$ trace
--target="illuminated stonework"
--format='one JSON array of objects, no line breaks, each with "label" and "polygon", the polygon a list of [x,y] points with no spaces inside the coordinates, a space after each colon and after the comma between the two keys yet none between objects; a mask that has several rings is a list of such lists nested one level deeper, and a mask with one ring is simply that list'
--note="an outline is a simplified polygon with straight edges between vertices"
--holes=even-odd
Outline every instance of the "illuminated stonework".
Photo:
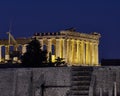
[{"label": "illuminated stonework", "polygon": [[[36,37],[40,42],[43,50],[47,49],[49,55],[50,51],[52,55],[52,61],[54,62],[57,57],[64,58],[65,62],[71,65],[77,65],[88,66],[86,65],[93,66],[97,66],[98,64],[98,49],[100,34],[94,32],[90,34],[80,33],[81,32],[76,32],[73,30],[63,30],[63,31],[51,33],[36,33],[32,38]],[[17,49],[21,50],[21,51],[23,55],[26,51],[26,47],[27,43],[31,41],[31,38],[23,38],[19,39],[16,39],[17,43],[17,47],[12,41],[9,46],[8,41],[9,40],[0,40],[0,61],[7,60],[8,60],[11,58],[9,57],[10,47],[13,46],[15,50],[16,46],[17,48]],[[5,49],[5,56],[2,55],[2,51],[4,45]]]},{"label": "illuminated stonework", "polygon": [[55,58],[60,57],[60,58],[64,58],[66,63],[70,64],[71,65],[79,65],[88,66],[86,65],[93,66],[98,65],[98,46],[99,42],[100,34],[99,34],[95,32],[94,32],[90,34],[88,34],[77,32],[70,30],[63,30],[63,31],[52,33],[36,33],[33,37],[33,38],[36,37],[40,42],[43,50],[44,49],[46,48],[48,50],[48,54],[50,51],[52,54],[52,58],[53,56],[52,60],[55,61]]},{"label": "illuminated stonework", "polygon": [[[15,43],[14,45],[14,42],[10,41],[12,42],[9,43],[8,39],[0,39],[0,62],[4,62],[10,60],[10,52],[15,50],[19,50],[23,55],[26,51],[26,46],[31,40],[31,38],[18,38],[16,39],[17,43],[17,47]],[[18,62],[18,59],[16,58],[14,58],[16,63],[17,60]]]}]

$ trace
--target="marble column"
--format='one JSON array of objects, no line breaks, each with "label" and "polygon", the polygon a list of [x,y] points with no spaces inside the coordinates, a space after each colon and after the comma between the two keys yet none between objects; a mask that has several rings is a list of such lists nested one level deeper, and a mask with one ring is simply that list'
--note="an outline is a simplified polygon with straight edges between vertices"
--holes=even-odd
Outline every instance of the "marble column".
[{"label": "marble column", "polygon": [[65,39],[63,39],[63,57],[66,63],[67,61],[67,53],[66,55],[67,47],[67,40]]},{"label": "marble column", "polygon": [[56,58],[59,57],[60,57],[60,40],[58,39],[56,39]]},{"label": "marble column", "polygon": [[86,42],[86,49],[85,47],[86,51],[85,49],[86,56],[85,54],[86,65],[89,65],[89,44],[90,43]]},{"label": "marble column", "polygon": [[71,59],[71,63],[76,63],[74,62],[74,58],[75,54],[74,56],[75,50],[74,52],[75,48],[74,50],[75,46],[75,41],[73,40],[71,40],[72,44],[72,50]]},{"label": "marble column", "polygon": [[63,39],[60,39],[60,47],[59,45],[60,49],[60,57],[63,58]]},{"label": "marble column", "polygon": [[56,44],[57,44],[56,48],[57,54],[56,56],[62,58],[62,43],[61,39],[56,39]]},{"label": "marble column", "polygon": [[95,47],[95,65],[98,65],[98,44],[96,42]]},{"label": "marble column", "polygon": [[43,46],[44,44],[43,39],[40,39],[39,41],[41,46],[41,50],[43,50]]},{"label": "marble column", "polygon": [[71,62],[69,61],[70,59],[70,41],[71,40],[67,39],[67,63]]},{"label": "marble column", "polygon": [[9,52],[9,45],[6,45],[5,48],[5,60],[9,60],[10,59]]},{"label": "marble column", "polygon": [[[47,50],[47,56],[49,61],[49,53],[51,52],[52,55],[52,39],[48,39]],[[51,57],[51,59],[52,59],[52,58]]]},{"label": "marble column", "polygon": [[88,43],[88,64],[90,67],[91,63],[91,45],[89,41]]},{"label": "marble column", "polygon": [[79,53],[80,51],[79,59],[80,65],[83,65],[82,58],[82,43],[83,42],[79,41]]},{"label": "marble column", "polygon": [[89,65],[92,66],[93,65],[92,62],[92,44],[93,43],[89,42]]},{"label": "marble column", "polygon": [[77,42],[77,50],[76,54],[77,52],[76,56],[77,54],[76,63],[79,64],[80,62],[80,43],[78,39]]},{"label": "marble column", "polygon": [[92,56],[90,57],[92,57],[92,61],[91,62],[94,67],[95,61],[95,52],[94,47],[94,43],[91,43]]},{"label": "marble column", "polygon": [[81,41],[81,45],[82,49],[81,47],[82,56],[81,58],[82,60],[82,64],[85,65],[85,41]]},{"label": "marble column", "polygon": [[27,48],[27,44],[24,45],[22,45],[22,54],[24,54],[27,50],[26,46]]},{"label": "marble column", "polygon": [[73,54],[72,51],[73,53],[72,48],[73,47],[72,44],[73,44],[71,38],[69,41],[69,63],[72,64],[72,60],[73,56],[71,55]]},{"label": "marble column", "polygon": [[95,57],[94,65],[98,65],[98,44],[96,43],[94,43],[94,59]]},{"label": "marble column", "polygon": [[52,39],[48,39],[48,45],[47,50],[49,55],[49,52],[52,52]]}]

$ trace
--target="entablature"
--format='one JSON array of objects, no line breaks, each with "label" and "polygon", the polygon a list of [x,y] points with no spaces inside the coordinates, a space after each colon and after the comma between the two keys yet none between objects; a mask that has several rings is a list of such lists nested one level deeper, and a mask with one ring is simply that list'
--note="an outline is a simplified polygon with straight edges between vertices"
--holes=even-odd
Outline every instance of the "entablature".
[{"label": "entablature", "polygon": [[93,32],[89,34],[77,32],[69,31],[60,31],[60,32],[46,33],[35,33],[33,37],[42,38],[72,38],[70,37],[75,38],[79,38],[77,39],[81,38],[79,39],[83,38],[88,39],[100,40],[98,39],[102,36],[98,33],[97,32]]}]

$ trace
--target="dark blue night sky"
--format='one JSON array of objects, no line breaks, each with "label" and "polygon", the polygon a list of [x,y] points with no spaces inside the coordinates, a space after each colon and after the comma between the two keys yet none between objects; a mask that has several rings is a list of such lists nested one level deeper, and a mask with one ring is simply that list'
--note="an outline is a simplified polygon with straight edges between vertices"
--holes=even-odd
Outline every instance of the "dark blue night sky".
[{"label": "dark blue night sky", "polygon": [[101,33],[102,37],[100,40],[100,59],[103,58],[113,58],[120,59],[120,0],[0,0],[0,38],[6,37],[5,32],[9,31],[9,26],[10,22],[12,22],[11,33],[16,37],[27,37],[31,36],[36,32],[56,32],[66,28],[75,27],[77,31],[82,32],[88,32],[86,33],[93,32],[97,32]]}]

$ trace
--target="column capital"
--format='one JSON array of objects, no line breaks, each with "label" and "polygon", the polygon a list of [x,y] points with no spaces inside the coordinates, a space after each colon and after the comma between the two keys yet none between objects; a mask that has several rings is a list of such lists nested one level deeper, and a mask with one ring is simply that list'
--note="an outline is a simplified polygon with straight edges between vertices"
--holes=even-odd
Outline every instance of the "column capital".
[{"label": "column capital", "polygon": [[43,39],[39,39],[39,41],[43,41]]},{"label": "column capital", "polygon": [[61,38],[56,38],[56,41],[59,41],[60,39]]},{"label": "column capital", "polygon": [[73,39],[71,39],[71,41],[76,41]]},{"label": "column capital", "polygon": [[67,39],[67,41],[70,41],[70,39]]},{"label": "column capital", "polygon": [[80,43],[80,40],[76,40],[77,43]]},{"label": "column capital", "polygon": [[50,38],[46,40],[51,41],[53,40]]},{"label": "column capital", "polygon": [[87,44],[91,43],[89,41],[85,41],[86,45]]},{"label": "column capital", "polygon": [[93,42],[93,44],[98,45],[100,43],[96,42]]},{"label": "column capital", "polygon": [[87,41],[81,40],[80,41],[81,43],[85,43]]},{"label": "column capital", "polygon": [[93,42],[89,42],[90,45],[93,45]]}]

